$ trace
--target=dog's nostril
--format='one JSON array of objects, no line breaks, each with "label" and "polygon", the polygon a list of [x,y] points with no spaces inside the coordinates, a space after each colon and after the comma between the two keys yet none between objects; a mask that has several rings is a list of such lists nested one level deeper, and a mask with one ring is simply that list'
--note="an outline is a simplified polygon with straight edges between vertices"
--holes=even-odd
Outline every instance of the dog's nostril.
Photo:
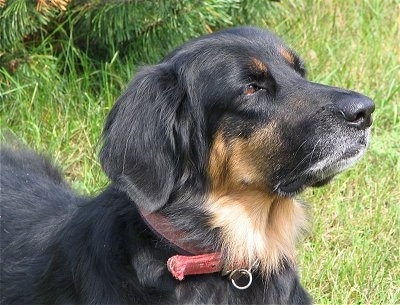
[{"label": "dog's nostril", "polygon": [[361,112],[359,114],[358,112],[354,120],[355,121],[357,121],[366,117],[365,113]]},{"label": "dog's nostril", "polygon": [[361,111],[357,112],[348,112],[340,111],[343,117],[344,117],[346,121],[351,122],[357,122],[364,119],[368,116],[365,112]]},{"label": "dog's nostril", "polygon": [[358,94],[354,97],[353,95],[347,96],[341,99],[337,102],[337,106],[339,111],[350,126],[351,125],[360,129],[364,129],[372,125],[372,114],[375,107],[373,101],[366,97]]}]

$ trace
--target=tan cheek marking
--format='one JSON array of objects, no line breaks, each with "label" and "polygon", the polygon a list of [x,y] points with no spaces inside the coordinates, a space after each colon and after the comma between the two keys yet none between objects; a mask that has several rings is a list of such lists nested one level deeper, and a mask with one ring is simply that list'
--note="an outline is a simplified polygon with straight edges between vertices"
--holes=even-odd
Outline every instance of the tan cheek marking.
[{"label": "tan cheek marking", "polygon": [[256,152],[252,150],[255,148],[252,146],[251,142],[247,140],[238,139],[232,142],[232,153],[228,164],[229,168],[232,187],[257,187],[262,179],[262,174],[260,170],[257,166],[257,162],[254,162]]},{"label": "tan cheek marking", "polygon": [[270,122],[262,128],[258,128],[245,143],[246,147],[240,155],[246,158],[247,162],[251,164],[254,173],[256,173],[253,177],[253,184],[257,189],[265,191],[271,191],[270,185],[266,185],[268,179],[268,175],[271,170],[276,164],[276,156],[282,148],[282,142],[276,130],[278,125],[274,122]]},{"label": "tan cheek marking", "polygon": [[253,150],[257,151],[261,154],[262,153],[263,155],[270,154],[279,150],[282,146],[282,142],[279,137],[278,128],[278,124],[276,121],[272,121],[255,131],[251,137],[249,145],[254,148]]},{"label": "tan cheek marking", "polygon": [[276,129],[276,123],[272,122],[264,127],[259,129],[248,139],[237,138],[229,141],[229,143],[224,139],[221,133],[218,133],[211,148],[209,164],[209,172],[211,183],[212,192],[223,195],[233,190],[246,189],[255,189],[263,191],[267,191],[266,179],[265,175],[268,173],[269,167],[275,165],[271,160],[276,153],[281,147],[281,142],[276,132],[273,131]]},{"label": "tan cheek marking", "polygon": [[228,153],[227,146],[221,134],[217,134],[213,142],[211,149],[209,160],[209,164],[208,169],[211,182],[211,188],[214,189],[220,187],[224,182],[227,178],[228,174],[227,169],[228,157]]},{"label": "tan cheek marking", "polygon": [[286,49],[282,47],[279,51],[281,55],[285,60],[291,64],[294,64],[295,60],[295,57]]},{"label": "tan cheek marking", "polygon": [[243,181],[248,182],[254,181],[257,174],[256,169],[251,165],[251,161],[248,158],[248,153],[246,153],[247,145],[244,140],[238,139],[231,141],[231,143],[226,143],[223,138],[222,134],[218,134],[215,138],[211,149],[209,165],[209,177],[210,175],[212,193],[217,194],[221,196],[234,190],[241,189]]}]

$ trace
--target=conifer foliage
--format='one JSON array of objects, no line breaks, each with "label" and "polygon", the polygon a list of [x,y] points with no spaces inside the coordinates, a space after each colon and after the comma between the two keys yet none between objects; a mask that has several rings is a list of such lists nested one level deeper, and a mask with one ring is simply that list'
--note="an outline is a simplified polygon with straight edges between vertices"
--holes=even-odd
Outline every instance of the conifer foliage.
[{"label": "conifer foliage", "polygon": [[53,54],[62,53],[63,43],[73,44],[92,58],[101,60],[112,57],[117,52],[123,56],[128,54],[143,63],[156,60],[178,44],[190,38],[225,27],[240,24],[251,24],[256,20],[262,20],[263,13],[270,8],[270,2],[265,0],[108,0],[30,0],[0,0],[0,66],[10,66],[10,62],[21,61],[34,51],[36,52],[39,43],[47,42],[47,49],[51,49]]}]

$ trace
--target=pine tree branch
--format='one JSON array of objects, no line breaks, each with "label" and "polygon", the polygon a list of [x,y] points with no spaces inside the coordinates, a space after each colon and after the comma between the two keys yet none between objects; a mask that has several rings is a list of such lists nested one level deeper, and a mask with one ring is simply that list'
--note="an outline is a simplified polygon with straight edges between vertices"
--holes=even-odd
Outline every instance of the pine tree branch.
[{"label": "pine tree branch", "polygon": [[47,10],[50,8],[55,8],[64,11],[66,10],[67,6],[71,0],[37,0],[36,10],[40,12],[43,11]]}]

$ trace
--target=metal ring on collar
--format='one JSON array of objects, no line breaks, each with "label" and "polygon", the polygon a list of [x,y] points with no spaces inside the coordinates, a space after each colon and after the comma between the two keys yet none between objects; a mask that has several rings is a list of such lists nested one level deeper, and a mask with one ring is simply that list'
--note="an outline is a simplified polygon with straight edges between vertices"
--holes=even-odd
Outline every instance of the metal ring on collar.
[{"label": "metal ring on collar", "polygon": [[[231,281],[234,287],[241,290],[245,290],[245,289],[249,288],[252,283],[253,277],[252,279],[252,274],[249,270],[245,269],[238,269],[234,270],[230,273],[229,278]],[[248,279],[246,284],[244,285],[240,285],[237,283],[238,279],[243,278],[241,277],[246,276]]]}]

